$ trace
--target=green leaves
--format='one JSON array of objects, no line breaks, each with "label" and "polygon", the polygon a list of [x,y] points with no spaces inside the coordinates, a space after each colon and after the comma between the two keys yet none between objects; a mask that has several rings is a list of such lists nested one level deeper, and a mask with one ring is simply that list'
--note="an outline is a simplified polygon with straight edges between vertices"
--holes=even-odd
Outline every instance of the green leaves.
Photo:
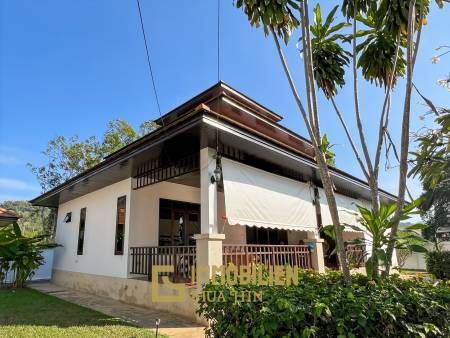
[{"label": "green leaves", "polygon": [[[202,296],[199,301],[199,314],[211,322],[207,336],[212,337],[376,337],[415,337],[422,334],[429,336],[448,337],[450,333],[450,287],[444,284],[437,286],[417,280],[404,280],[393,276],[376,282],[363,275],[354,275],[351,284],[346,284],[341,273],[331,272],[320,274],[308,271],[299,271],[299,285],[281,286],[251,285],[223,285],[211,283],[204,285],[203,291],[217,294],[222,293],[226,295],[224,301],[214,301]],[[263,296],[263,302],[235,302],[231,292],[260,292]]]},{"label": "green leaves", "polygon": [[356,14],[365,13],[371,8],[377,7],[376,6],[377,1],[375,0],[343,0],[342,5],[342,12],[343,14],[347,19],[354,18],[355,14],[355,5],[356,7]]},{"label": "green leaves", "polygon": [[135,131],[129,123],[121,119],[117,119],[108,122],[107,128],[103,136],[103,139],[99,141],[94,135],[81,141],[77,135],[70,137],[58,136],[48,142],[47,148],[43,152],[49,163],[39,167],[29,163],[28,166],[35,175],[40,183],[42,190],[47,191],[57,186],[67,180],[96,165],[102,161],[107,156],[148,133],[152,130],[158,127],[153,121],[146,121],[141,124],[139,131]]},{"label": "green leaves", "polygon": [[328,138],[326,134],[323,134],[321,142],[322,151],[323,151],[328,165],[331,166],[335,166],[335,153],[331,151],[331,149],[333,146],[334,145],[330,145]]},{"label": "green leaves", "polygon": [[262,24],[265,35],[267,36],[272,29],[287,44],[293,31],[298,27],[300,23],[295,14],[299,9],[299,0],[237,0],[234,5],[238,8],[242,8],[252,26],[258,27]]},{"label": "green leaves", "polygon": [[[357,45],[356,52],[361,55],[358,60],[358,66],[361,70],[363,75],[366,80],[380,87],[387,87],[395,65],[395,71],[392,85],[395,86],[397,79],[405,75],[406,61],[403,49],[397,48],[398,40],[382,31],[373,30],[368,33],[366,39],[361,43]],[[397,51],[398,50],[397,60],[395,63]]]},{"label": "green leaves", "polygon": [[439,115],[434,119],[437,127],[426,132],[417,138],[419,146],[417,151],[411,153],[414,157],[414,166],[408,174],[410,176],[419,176],[425,187],[429,189],[434,189],[449,175],[450,169],[450,109],[439,109]]},{"label": "green leaves", "polygon": [[316,81],[319,88],[322,89],[327,98],[329,98],[337,94],[337,87],[342,87],[345,83],[344,77],[345,73],[345,68],[349,63],[350,53],[344,50],[339,43],[344,39],[344,35],[337,33],[349,25],[343,22],[332,26],[338,6],[334,7],[330,13],[326,17],[325,23],[323,23],[320,6],[318,3],[314,9],[315,18],[314,23],[310,28],[313,37],[311,41],[314,75]]},{"label": "green leaves", "polygon": [[46,236],[23,237],[20,228],[16,223],[6,225],[0,226],[0,285],[1,285],[5,276],[5,272],[11,269],[15,271],[15,286],[22,287],[27,279],[31,276],[34,270],[43,263],[43,258],[41,254],[42,250],[49,247],[55,247],[57,244],[52,244],[46,245],[42,243]]},{"label": "green leaves", "polygon": [[[409,8],[411,0],[382,0],[377,11],[378,18],[383,18],[383,22],[384,30],[392,36],[396,36],[399,34],[406,36],[407,30]],[[429,8],[430,0],[415,0],[415,9],[416,13],[415,22],[416,29],[419,25],[421,12],[423,9],[423,18],[425,18],[429,12]]]},{"label": "green leaves", "polygon": [[[432,251],[426,254],[426,259],[427,271],[433,274],[437,278],[446,280],[450,280],[450,251]],[[450,296],[449,301],[450,303]]]}]

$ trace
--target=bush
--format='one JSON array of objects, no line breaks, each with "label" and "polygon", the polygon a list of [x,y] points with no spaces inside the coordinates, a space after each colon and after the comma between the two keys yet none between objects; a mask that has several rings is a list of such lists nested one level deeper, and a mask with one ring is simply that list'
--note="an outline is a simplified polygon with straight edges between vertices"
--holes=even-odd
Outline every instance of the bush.
[{"label": "bush", "polygon": [[427,271],[432,274],[439,279],[450,280],[450,251],[433,251],[426,254],[426,259]]},{"label": "bush", "polygon": [[[200,297],[198,313],[210,321],[211,325],[207,330],[207,335],[217,337],[424,337],[429,336],[450,337],[450,284],[434,287],[429,283],[418,280],[401,280],[398,276],[375,282],[362,275],[353,276],[351,285],[345,285],[342,275],[336,272],[321,274],[302,270],[299,274],[299,284],[287,286],[225,285],[211,283],[204,285],[204,291],[214,292],[222,294],[224,298]],[[234,292],[253,291],[262,292],[262,301],[250,302],[235,301]]]},{"label": "bush", "polygon": [[13,272],[13,286],[21,288],[29,278],[33,276],[34,272],[43,262],[42,249],[56,247],[56,244],[43,244],[46,238],[44,235],[40,236],[28,237],[23,236],[20,228],[16,222],[10,224],[4,224],[0,225],[0,286],[2,286],[8,274]]}]

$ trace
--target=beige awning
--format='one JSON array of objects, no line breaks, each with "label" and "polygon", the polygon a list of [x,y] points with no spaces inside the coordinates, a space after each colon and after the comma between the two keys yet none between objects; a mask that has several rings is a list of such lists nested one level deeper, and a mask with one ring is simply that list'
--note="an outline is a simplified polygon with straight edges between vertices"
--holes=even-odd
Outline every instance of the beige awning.
[{"label": "beige awning", "polygon": [[237,162],[223,158],[222,163],[226,215],[229,225],[237,224],[258,227],[317,232],[317,225],[315,208],[312,202],[313,198],[313,192],[307,184],[280,176]]},{"label": "beige awning", "polygon": [[[361,228],[361,232],[365,231],[360,225],[358,221],[359,215],[359,211],[356,205],[360,205],[366,207],[368,202],[356,199],[351,198],[340,194],[335,194],[336,201],[338,209],[339,218],[341,223],[343,223],[359,227]],[[320,205],[321,209],[322,224],[327,225],[332,224],[332,220],[324,190],[321,188],[319,188]],[[356,230],[346,226],[345,231],[353,232],[357,232]]]}]

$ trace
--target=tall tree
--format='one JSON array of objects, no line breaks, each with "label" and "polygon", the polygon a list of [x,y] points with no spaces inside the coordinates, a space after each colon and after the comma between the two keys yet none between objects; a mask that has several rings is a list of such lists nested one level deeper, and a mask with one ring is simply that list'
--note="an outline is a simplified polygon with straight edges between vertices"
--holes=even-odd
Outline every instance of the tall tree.
[{"label": "tall tree", "polygon": [[[356,159],[370,187],[373,215],[379,215],[380,204],[379,195],[379,174],[383,144],[387,150],[394,146],[388,131],[392,91],[399,77],[406,76],[406,80],[401,131],[400,153],[398,157],[400,172],[396,217],[398,221],[405,207],[406,183],[408,163],[411,100],[414,68],[420,43],[422,28],[429,10],[429,0],[397,0],[393,1],[371,0],[343,0],[341,10],[348,22],[334,23],[339,6],[334,7],[328,15],[322,16],[320,5],[314,7],[314,23],[309,22],[309,0],[238,0],[235,6],[242,7],[252,25],[262,25],[267,36],[270,32],[274,38],[277,50],[292,91],[316,152],[316,157],[330,210],[337,239],[338,255],[342,264],[344,260],[343,243],[335,201],[333,187],[326,162],[322,160],[324,153],[319,150],[321,136],[316,91],[321,89],[334,109],[341,123]],[[367,134],[364,129],[362,118],[365,109],[360,106],[359,93],[359,76],[361,72],[365,81],[384,88],[385,92],[379,116],[379,123],[375,135],[377,141],[373,158],[368,146]],[[300,28],[301,34],[299,42],[304,67],[306,108],[303,103],[283,54],[278,38],[282,38],[287,45],[296,28]],[[345,86],[345,74],[347,67],[351,69],[353,84],[354,117],[357,128],[357,135],[352,135],[335,100],[339,87]],[[387,248],[386,273],[389,273],[398,227],[397,221],[392,228],[392,234]],[[344,49],[345,42],[351,42],[351,54]],[[374,266],[374,275],[378,275],[378,261]],[[350,33],[343,33],[346,27],[352,27]],[[443,0],[437,0],[439,7],[443,5]]]},{"label": "tall tree", "polygon": [[417,151],[412,153],[414,166],[409,174],[413,176],[418,176],[422,181],[424,190],[422,208],[425,212],[424,218],[428,226],[423,232],[424,237],[434,242],[437,248],[438,246],[439,238],[436,233],[437,228],[450,225],[450,118],[450,110],[431,108],[436,115],[435,121],[437,127],[426,130],[417,137],[418,147]]},{"label": "tall tree", "polygon": [[[320,176],[329,207],[335,233],[337,254],[345,279],[350,282],[350,274],[346,257],[342,232],[335,196],[334,185],[331,178],[326,156],[322,143],[317,103],[315,78],[313,62],[313,51],[312,47],[308,0],[299,1],[289,0],[284,1],[268,0],[237,0],[236,6],[243,9],[251,25],[262,26],[266,35],[272,34],[278,54],[301,116],[305,124],[315,152],[315,159],[318,165]],[[294,30],[300,27],[302,34],[301,40],[302,44],[304,73],[306,82],[305,94],[306,98],[306,107],[298,91],[283,52],[279,39],[281,38],[287,46]],[[298,19],[294,13],[300,12]]]},{"label": "tall tree", "polygon": [[147,134],[158,126],[152,121],[144,121],[137,132],[128,122],[118,119],[109,122],[103,137],[100,141],[94,136],[89,137],[84,140],[80,140],[78,136],[64,137],[66,136],[58,136],[48,142],[47,148],[43,153],[47,159],[47,163],[41,166],[37,166],[30,163],[28,165],[37,178],[41,186],[43,192],[47,191],[101,162],[105,157],[126,145]]},{"label": "tall tree", "polygon": [[52,218],[53,216],[50,209],[43,207],[33,206],[27,201],[5,201],[0,203],[0,207],[5,209],[13,211],[22,217],[17,222],[21,229],[23,234],[30,237],[38,235],[51,234],[54,232],[52,226],[53,222]]}]

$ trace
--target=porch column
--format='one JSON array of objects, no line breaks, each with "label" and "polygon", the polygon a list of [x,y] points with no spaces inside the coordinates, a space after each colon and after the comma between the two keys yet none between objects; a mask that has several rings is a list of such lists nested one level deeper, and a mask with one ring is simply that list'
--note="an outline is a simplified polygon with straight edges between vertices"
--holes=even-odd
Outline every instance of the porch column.
[{"label": "porch column", "polygon": [[308,235],[306,241],[309,245],[309,243],[313,244],[313,248],[311,252],[311,262],[312,268],[316,271],[320,273],[324,273],[325,272],[325,268],[323,251],[323,247],[324,239],[319,238],[319,237],[318,233],[317,235]]},{"label": "porch column", "polygon": [[197,262],[198,270],[203,269],[207,270],[208,277],[211,277],[212,266],[222,266],[222,242],[225,238],[225,234],[220,234],[218,229],[217,208],[217,183],[211,183],[211,177],[214,173],[216,167],[215,150],[210,148],[204,148],[200,150],[200,182],[201,204],[201,233],[194,236],[196,240]]}]

